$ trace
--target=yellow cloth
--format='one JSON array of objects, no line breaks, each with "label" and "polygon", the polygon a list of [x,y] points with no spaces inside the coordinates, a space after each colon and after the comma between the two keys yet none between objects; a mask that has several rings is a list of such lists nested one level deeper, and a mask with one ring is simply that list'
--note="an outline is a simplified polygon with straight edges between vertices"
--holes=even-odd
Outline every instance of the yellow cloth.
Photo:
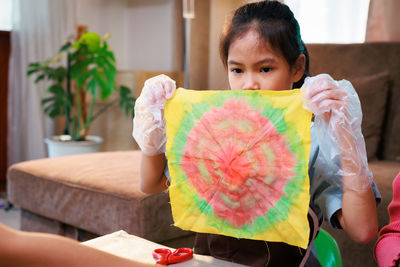
[{"label": "yellow cloth", "polygon": [[306,248],[310,231],[307,216],[309,204],[309,188],[308,165],[311,142],[310,130],[312,114],[302,108],[301,90],[277,91],[199,91],[178,89],[173,97],[166,104],[165,113],[167,132],[167,141],[166,150],[171,180],[171,185],[169,189],[174,225],[183,229],[198,232],[218,234],[241,238],[280,242]]}]

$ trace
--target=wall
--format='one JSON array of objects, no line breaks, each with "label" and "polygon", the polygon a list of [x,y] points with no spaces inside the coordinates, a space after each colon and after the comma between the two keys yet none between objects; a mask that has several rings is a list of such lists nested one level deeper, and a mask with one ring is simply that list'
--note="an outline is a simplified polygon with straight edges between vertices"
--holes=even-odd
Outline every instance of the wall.
[{"label": "wall", "polygon": [[224,67],[220,59],[219,50],[219,44],[220,36],[222,32],[225,22],[229,20],[233,14],[234,10],[240,6],[246,3],[252,1],[238,0],[212,0],[210,10],[210,29],[209,27],[210,34],[209,45],[208,86],[210,89],[221,90],[225,90],[229,89],[229,86],[227,76],[227,72]]},{"label": "wall", "polygon": [[229,85],[227,79],[227,74],[220,59],[219,52],[219,40],[225,21],[229,19],[235,9],[252,0],[197,0],[195,3],[195,17],[191,22],[191,39],[190,56],[189,79],[189,85],[191,89],[202,90],[211,90],[209,89],[220,90],[229,89]]},{"label": "wall", "polygon": [[86,0],[84,1],[76,1],[77,8],[76,11],[76,23],[81,24],[88,25],[90,31],[94,31],[102,35],[106,33],[111,33],[111,37],[109,41],[110,46],[114,49],[118,68],[120,70],[162,70],[171,71],[180,66],[175,62],[180,60],[180,56],[175,49],[175,42],[179,42],[180,32],[175,29],[176,7],[176,0],[120,0],[116,1],[102,0]]},{"label": "wall", "polygon": [[189,88],[197,90],[205,90],[209,89],[208,83],[209,49],[209,40],[211,36],[209,29],[210,25],[210,2],[214,2],[209,0],[196,0],[195,3],[195,18],[191,20],[190,24],[191,28],[190,33],[190,54],[189,77]]}]

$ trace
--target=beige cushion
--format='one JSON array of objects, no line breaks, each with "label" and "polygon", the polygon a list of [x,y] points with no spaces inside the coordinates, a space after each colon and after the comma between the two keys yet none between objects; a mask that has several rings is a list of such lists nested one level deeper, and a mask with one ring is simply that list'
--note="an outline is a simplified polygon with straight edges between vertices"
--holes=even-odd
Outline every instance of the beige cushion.
[{"label": "beige cushion", "polygon": [[368,160],[378,159],[378,149],[381,141],[387,106],[390,78],[388,72],[383,72],[370,76],[355,78],[349,78],[358,94],[360,99],[363,114],[362,127],[362,132],[365,138]]},{"label": "beige cushion", "polygon": [[55,158],[48,158],[23,162],[10,166],[8,173],[8,198],[14,204],[33,213],[65,223],[96,234],[102,235],[119,230],[124,230],[129,233],[157,242],[162,242],[190,234],[170,225],[173,223],[169,202],[169,196],[165,192],[154,195],[146,195],[139,190],[139,169],[140,151],[125,151],[123,152],[108,152],[78,155]]}]

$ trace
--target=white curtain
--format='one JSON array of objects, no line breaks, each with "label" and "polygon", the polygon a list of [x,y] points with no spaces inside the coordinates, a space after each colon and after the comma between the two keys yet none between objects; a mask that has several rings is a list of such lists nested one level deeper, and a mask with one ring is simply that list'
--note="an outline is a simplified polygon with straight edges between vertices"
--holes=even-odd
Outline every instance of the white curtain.
[{"label": "white curtain", "polygon": [[369,0],[309,0],[285,0],[284,2],[290,7],[299,23],[301,31],[302,38],[305,43],[360,43],[364,42],[368,15]]},{"label": "white curtain", "polygon": [[53,135],[55,131],[54,122],[44,115],[40,103],[47,84],[34,85],[34,76],[28,79],[26,75],[28,63],[42,61],[54,55],[70,34],[74,34],[75,17],[75,0],[14,0],[13,7],[11,42],[11,51],[9,72],[8,117],[8,159],[10,164],[26,160],[41,158],[47,155],[44,143],[44,138]]}]

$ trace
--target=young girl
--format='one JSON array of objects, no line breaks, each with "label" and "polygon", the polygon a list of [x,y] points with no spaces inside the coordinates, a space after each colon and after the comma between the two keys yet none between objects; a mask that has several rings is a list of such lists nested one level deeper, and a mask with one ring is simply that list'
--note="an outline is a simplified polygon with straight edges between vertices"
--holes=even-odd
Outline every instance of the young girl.
[{"label": "young girl", "polygon": [[[347,82],[336,82],[326,74],[307,79],[304,88],[305,105],[315,114],[315,122],[311,129],[312,141],[309,164],[310,190],[311,199],[308,217],[310,224],[310,245],[315,236],[323,218],[329,221],[333,227],[344,229],[355,242],[366,243],[372,240],[376,235],[378,226],[377,222],[376,201],[380,197],[368,169],[365,152],[365,145],[361,134],[360,121],[351,121],[355,117],[360,118],[359,113],[360,109],[358,99]],[[227,70],[231,90],[288,90],[302,86],[308,71],[308,54],[300,36],[299,25],[288,7],[276,1],[264,1],[244,5],[235,12],[231,22],[223,33],[220,43],[220,55]],[[141,189],[147,193],[156,193],[167,189],[169,176],[165,154],[165,122],[163,115],[165,101],[173,96],[175,88],[175,82],[166,76],[162,75],[147,80],[141,94],[136,103],[133,135],[142,150],[141,171]],[[220,235],[197,233],[195,243],[195,253],[209,255],[222,259],[252,266],[297,266],[312,262],[309,251],[283,243],[240,239]]]}]

